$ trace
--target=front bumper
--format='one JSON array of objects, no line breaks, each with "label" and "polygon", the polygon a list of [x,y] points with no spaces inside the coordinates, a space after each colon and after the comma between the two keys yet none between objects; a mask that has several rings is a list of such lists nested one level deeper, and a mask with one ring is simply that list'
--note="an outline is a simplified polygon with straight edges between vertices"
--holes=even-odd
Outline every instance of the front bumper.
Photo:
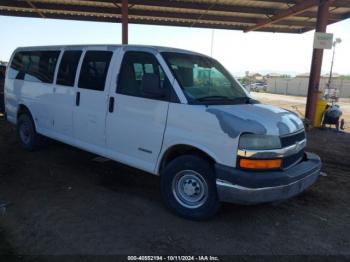
[{"label": "front bumper", "polygon": [[263,171],[258,172],[241,170],[216,164],[216,172],[217,178],[216,180],[217,190],[220,201],[241,204],[254,204],[279,201],[290,198],[299,194],[312,185],[318,178],[321,168],[321,160],[316,154],[306,153],[302,162],[286,170],[272,171]]}]

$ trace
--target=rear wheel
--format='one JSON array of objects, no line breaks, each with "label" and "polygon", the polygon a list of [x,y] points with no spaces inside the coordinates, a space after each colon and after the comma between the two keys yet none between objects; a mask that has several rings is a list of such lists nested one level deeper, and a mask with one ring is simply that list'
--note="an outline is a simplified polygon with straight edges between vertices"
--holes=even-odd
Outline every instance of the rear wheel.
[{"label": "rear wheel", "polygon": [[40,146],[41,136],[36,132],[34,122],[30,114],[26,113],[22,113],[18,118],[17,125],[17,134],[20,142],[23,147],[24,148],[29,151],[33,151],[37,149]]},{"label": "rear wheel", "polygon": [[166,204],[170,209],[180,216],[190,219],[199,220],[208,219],[216,213],[220,205],[217,195],[215,174],[212,164],[205,159],[194,155],[185,155],[177,158],[169,163],[161,173],[161,188],[163,197]]}]

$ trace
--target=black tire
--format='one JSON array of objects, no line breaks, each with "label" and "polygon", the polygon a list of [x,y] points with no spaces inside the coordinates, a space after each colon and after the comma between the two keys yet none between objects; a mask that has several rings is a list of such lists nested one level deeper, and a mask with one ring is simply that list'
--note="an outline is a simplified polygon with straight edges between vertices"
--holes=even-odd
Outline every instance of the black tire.
[{"label": "black tire", "polygon": [[23,113],[18,117],[17,124],[17,135],[21,144],[23,148],[29,151],[34,151],[38,149],[40,147],[41,143],[41,136],[36,132],[34,122],[30,114],[28,113]]},{"label": "black tire", "polygon": [[[216,178],[213,165],[207,160],[195,155],[183,155],[175,159],[168,164],[161,173],[161,190],[164,202],[170,209],[178,215],[187,219],[198,220],[204,220],[214,216],[220,207],[220,203],[217,195],[216,182]],[[196,198],[189,201],[185,201],[192,197]],[[190,179],[194,177],[194,181]],[[185,189],[188,184],[187,191]],[[204,192],[203,198],[202,196],[202,192]]]}]

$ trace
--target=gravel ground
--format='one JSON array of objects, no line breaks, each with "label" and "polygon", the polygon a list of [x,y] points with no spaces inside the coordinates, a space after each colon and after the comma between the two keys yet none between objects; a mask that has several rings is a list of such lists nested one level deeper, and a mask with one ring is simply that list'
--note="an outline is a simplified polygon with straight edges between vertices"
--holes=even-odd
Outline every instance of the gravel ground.
[{"label": "gravel ground", "polygon": [[[47,146],[39,151],[31,153],[24,151],[17,142],[14,127],[0,119],[0,199],[10,203],[0,218],[0,254],[55,255],[170,254],[206,254],[225,255],[229,254],[250,255],[350,255],[350,134],[327,131],[314,131],[308,134],[309,141],[308,150],[318,153],[324,161],[323,171],[326,175],[319,178],[316,184],[303,194],[286,202],[253,206],[242,206],[225,203],[218,214],[213,219],[203,222],[195,222],[182,219],[169,212],[162,203],[159,187],[159,178],[111,161],[103,163],[92,161],[96,156],[57,142],[49,142]],[[53,261],[51,258],[40,261]]]}]

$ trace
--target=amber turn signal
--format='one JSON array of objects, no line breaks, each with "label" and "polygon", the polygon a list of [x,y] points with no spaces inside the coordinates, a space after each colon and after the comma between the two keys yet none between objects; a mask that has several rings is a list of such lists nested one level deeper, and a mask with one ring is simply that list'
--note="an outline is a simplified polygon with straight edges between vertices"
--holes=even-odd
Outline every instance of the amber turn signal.
[{"label": "amber turn signal", "polygon": [[267,169],[277,169],[281,167],[282,161],[281,159],[266,160],[256,159],[240,159],[239,163],[241,168],[252,169],[260,169],[258,170]]}]

